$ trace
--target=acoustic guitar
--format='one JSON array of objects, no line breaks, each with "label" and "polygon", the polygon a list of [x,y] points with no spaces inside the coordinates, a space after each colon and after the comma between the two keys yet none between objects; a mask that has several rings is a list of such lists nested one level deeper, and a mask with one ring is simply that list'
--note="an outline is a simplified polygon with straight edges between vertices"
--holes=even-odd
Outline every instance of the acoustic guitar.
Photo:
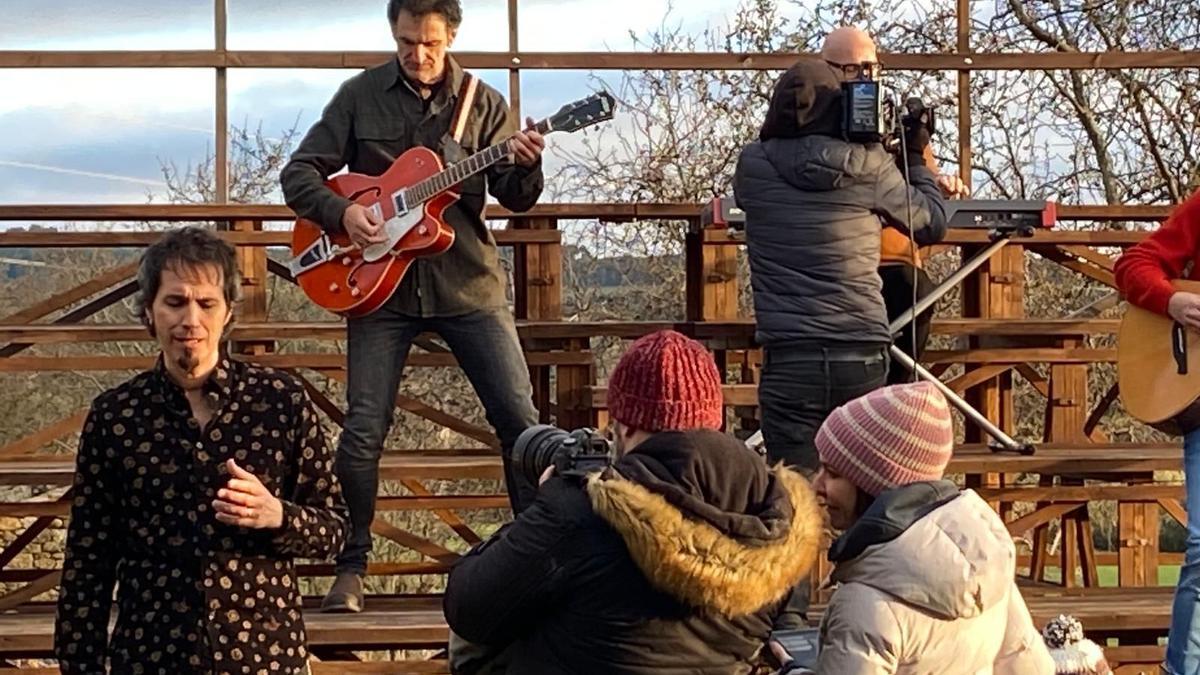
[{"label": "acoustic guitar", "polygon": [[[1173,420],[1200,398],[1200,332],[1185,328],[1170,317],[1129,305],[1121,323],[1118,340],[1118,376],[1119,390],[1126,409],[1132,416],[1146,423],[1173,431]],[[1176,290],[1200,293],[1200,281],[1177,280],[1172,283]]]},{"label": "acoustic guitar", "polygon": [[[446,252],[454,243],[454,229],[444,221],[444,212],[461,197],[455,190],[461,182],[509,156],[508,138],[444,169],[439,155],[423,146],[405,151],[380,177],[346,172],[325,182],[336,193],[369,208],[383,222],[386,241],[360,249],[341,228],[329,233],[312,220],[298,219],[293,228],[289,269],[304,293],[319,306],[350,319],[374,312],[393,295],[414,259]],[[564,106],[556,113],[532,127],[543,135],[558,131],[574,132],[614,117],[614,98],[605,91]]]}]

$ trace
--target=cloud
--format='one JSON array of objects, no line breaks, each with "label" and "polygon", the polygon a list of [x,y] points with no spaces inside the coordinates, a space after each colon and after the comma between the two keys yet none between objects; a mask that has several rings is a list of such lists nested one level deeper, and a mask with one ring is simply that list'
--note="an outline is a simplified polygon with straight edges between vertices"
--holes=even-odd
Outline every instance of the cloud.
[{"label": "cloud", "polygon": [[[144,201],[145,191],[161,181],[159,160],[172,160],[181,166],[202,161],[213,144],[215,73],[206,69],[0,69],[0,91],[19,92],[0,99],[0,203]],[[100,11],[92,0],[56,0],[50,3],[10,2],[0,26],[0,43],[9,49],[205,49],[213,47],[212,0],[170,0],[170,12],[162,0],[119,0]],[[384,18],[386,0],[228,0],[231,49],[391,50],[392,43]],[[521,48],[528,51],[632,49],[629,31],[642,34],[659,26],[669,6],[666,0],[521,0],[520,25]],[[231,69],[228,74],[230,123],[262,127],[265,134],[276,137],[296,125],[302,134],[315,121],[339,84],[355,73],[351,70]],[[522,71],[523,112],[540,120],[561,106],[590,94],[595,87],[586,71],[530,71]],[[504,50],[508,45],[506,0],[465,0],[465,19],[454,48],[461,50]],[[722,19],[736,8],[731,0],[692,0],[685,14],[677,11],[671,19],[692,29]],[[579,136],[554,135],[547,168],[557,167],[561,151],[578,146]],[[509,74],[503,70],[476,73],[507,96]],[[603,72],[604,78],[615,84],[621,75]]]}]

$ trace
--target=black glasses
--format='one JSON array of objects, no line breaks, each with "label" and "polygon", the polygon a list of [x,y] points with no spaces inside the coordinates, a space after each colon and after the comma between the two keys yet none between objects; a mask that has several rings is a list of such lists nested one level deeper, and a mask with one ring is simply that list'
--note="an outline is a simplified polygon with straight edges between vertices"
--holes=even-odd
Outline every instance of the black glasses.
[{"label": "black glasses", "polygon": [[827,60],[826,62],[831,66],[841,71],[846,78],[851,79],[856,79],[862,77],[873,78],[878,76],[881,70],[881,64],[877,62],[872,62],[868,61],[859,63],[838,63]]}]

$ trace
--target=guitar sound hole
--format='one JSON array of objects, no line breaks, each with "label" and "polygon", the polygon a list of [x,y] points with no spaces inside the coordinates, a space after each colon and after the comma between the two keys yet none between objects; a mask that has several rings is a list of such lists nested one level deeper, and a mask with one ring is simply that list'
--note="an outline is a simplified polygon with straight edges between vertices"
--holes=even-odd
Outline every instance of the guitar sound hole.
[{"label": "guitar sound hole", "polygon": [[347,195],[347,199],[357,202],[362,195],[370,195],[377,198],[381,195],[381,189],[378,187],[370,187],[365,189],[351,193],[352,194]]}]

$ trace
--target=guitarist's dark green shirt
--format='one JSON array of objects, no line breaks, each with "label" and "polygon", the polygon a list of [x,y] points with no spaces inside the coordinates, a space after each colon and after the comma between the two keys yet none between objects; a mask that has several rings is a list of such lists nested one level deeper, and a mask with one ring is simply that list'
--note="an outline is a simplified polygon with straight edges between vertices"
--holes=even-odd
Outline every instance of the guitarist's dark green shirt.
[{"label": "guitarist's dark green shirt", "polygon": [[[280,173],[285,201],[299,216],[313,220],[328,229],[341,227],[341,217],[350,202],[324,186],[324,180],[344,167],[357,174],[380,175],[389,168],[397,156],[418,145],[438,151],[446,163],[456,162],[513,134],[518,128],[501,93],[480,80],[461,144],[453,142],[449,129],[465,73],[452,57],[447,57],[447,78],[428,102],[422,100],[402,72],[396,59],[358,74],[343,84]],[[507,209],[521,213],[534,205],[542,192],[544,181],[540,163],[529,170],[505,160],[462,183],[460,200],[445,212],[446,221],[457,232],[453,246],[441,256],[419,258],[407,273],[390,306],[416,317],[455,316],[482,309],[506,306],[506,275],[499,262],[496,244],[482,217],[487,190]]]}]

